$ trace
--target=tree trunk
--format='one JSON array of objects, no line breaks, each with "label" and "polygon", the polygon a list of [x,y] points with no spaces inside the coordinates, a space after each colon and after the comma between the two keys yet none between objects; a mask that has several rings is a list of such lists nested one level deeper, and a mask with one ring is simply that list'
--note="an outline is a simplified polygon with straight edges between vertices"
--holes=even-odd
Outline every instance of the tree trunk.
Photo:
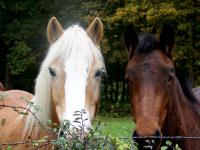
[{"label": "tree trunk", "polygon": [[110,101],[113,102],[113,81],[111,79],[110,87],[111,85],[110,96]]},{"label": "tree trunk", "polygon": [[193,64],[193,57],[192,52],[193,51],[189,52],[189,77],[193,86],[194,83],[194,77]]},{"label": "tree trunk", "polygon": [[6,64],[5,75],[5,89],[8,90],[13,88],[12,80],[11,77],[12,79],[10,72],[9,71],[8,64]]},{"label": "tree trunk", "polygon": [[115,96],[115,103],[118,102],[119,88],[119,84],[118,75],[116,78],[116,83]]},{"label": "tree trunk", "polygon": [[123,80],[122,89],[121,98],[121,102],[125,100],[126,90],[125,83],[126,85],[125,80],[124,78]]}]

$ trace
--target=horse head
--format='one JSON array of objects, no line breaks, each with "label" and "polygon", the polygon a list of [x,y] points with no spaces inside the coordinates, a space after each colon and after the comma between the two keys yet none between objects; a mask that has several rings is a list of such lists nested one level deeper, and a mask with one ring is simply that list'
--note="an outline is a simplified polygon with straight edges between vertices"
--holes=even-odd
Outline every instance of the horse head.
[{"label": "horse head", "polygon": [[[139,144],[139,148],[144,149],[150,147],[154,149],[160,145],[162,135],[162,131],[165,121],[167,114],[168,105],[170,102],[170,98],[173,92],[176,81],[175,76],[175,68],[171,58],[171,53],[174,42],[174,32],[169,25],[165,25],[162,30],[158,41],[152,34],[145,33],[138,35],[132,25],[129,25],[124,33],[125,43],[128,50],[128,54],[129,60],[126,69],[125,77],[128,83],[129,92],[132,108],[132,115],[134,120],[136,124],[136,128],[133,134],[134,137],[139,137],[135,139]],[[153,140],[149,137],[157,137],[157,139]]]},{"label": "horse head", "polygon": [[[49,50],[46,57],[43,62],[38,76],[36,80],[35,90],[35,94],[33,102],[40,107],[41,107],[42,111],[37,113],[37,116],[42,123],[46,123],[47,119],[51,119],[54,123],[62,124],[66,120],[68,120],[70,124],[70,128],[84,129],[83,133],[84,132],[89,132],[88,128],[92,128],[91,122],[95,116],[98,108],[99,100],[100,83],[102,74],[105,72],[105,67],[103,57],[99,45],[103,35],[103,24],[99,18],[95,18],[86,30],[82,29],[79,25],[74,25],[65,30],[63,28],[59,22],[55,17],[52,17],[49,22],[47,28],[47,35],[50,46]],[[82,113],[80,121],[80,116],[77,116],[77,112]],[[81,120],[83,122],[80,124]],[[61,130],[61,134],[63,134]]]}]

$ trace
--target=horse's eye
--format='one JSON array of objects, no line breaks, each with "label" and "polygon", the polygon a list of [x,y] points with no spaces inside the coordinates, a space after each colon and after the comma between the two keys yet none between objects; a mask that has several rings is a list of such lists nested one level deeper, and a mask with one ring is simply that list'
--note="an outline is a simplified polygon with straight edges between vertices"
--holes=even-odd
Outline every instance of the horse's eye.
[{"label": "horse's eye", "polygon": [[56,72],[55,71],[53,68],[49,67],[49,72],[52,77],[55,77],[56,76]]},{"label": "horse's eye", "polygon": [[104,69],[98,69],[95,74],[95,77],[101,77],[106,73]]}]

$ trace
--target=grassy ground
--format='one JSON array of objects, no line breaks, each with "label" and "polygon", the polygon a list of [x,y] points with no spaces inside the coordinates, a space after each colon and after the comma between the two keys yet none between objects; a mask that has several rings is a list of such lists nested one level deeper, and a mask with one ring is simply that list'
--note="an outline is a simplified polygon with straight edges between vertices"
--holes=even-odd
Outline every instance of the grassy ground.
[{"label": "grassy ground", "polygon": [[111,117],[98,116],[94,119],[98,121],[94,121],[96,122],[100,121],[103,125],[102,126],[102,133],[105,135],[109,135],[113,137],[131,137],[132,135],[133,129],[135,126],[131,117],[119,117],[115,118]]},{"label": "grassy ground", "polygon": [[[127,145],[125,144],[131,145],[132,141],[131,138],[135,125],[131,117],[109,117],[100,115],[95,118],[95,123],[94,121],[93,127],[96,127],[97,122],[99,121],[103,124],[102,127],[102,134],[104,135],[108,135],[109,137],[124,138],[130,138],[130,140],[121,140],[116,142],[116,145],[117,143],[119,147],[118,148],[119,150],[130,149],[135,149],[137,150],[136,146],[132,147],[134,148],[127,147]],[[167,146],[163,146],[162,148],[161,146],[161,150],[166,150],[167,148]],[[176,150],[181,150],[180,147],[179,149],[177,144],[176,146]]]}]

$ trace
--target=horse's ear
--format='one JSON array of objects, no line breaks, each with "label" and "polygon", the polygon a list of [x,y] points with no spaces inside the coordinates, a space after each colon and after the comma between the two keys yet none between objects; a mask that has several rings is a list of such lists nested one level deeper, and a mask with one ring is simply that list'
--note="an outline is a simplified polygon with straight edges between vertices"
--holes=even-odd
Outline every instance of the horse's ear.
[{"label": "horse's ear", "polygon": [[88,35],[92,40],[95,44],[95,45],[99,45],[100,42],[103,36],[103,25],[100,19],[101,18],[96,17],[93,21],[89,26],[86,31]]},{"label": "horse's ear", "polygon": [[173,28],[168,24],[164,24],[163,28],[160,35],[160,42],[159,40],[160,49],[170,58],[171,58],[171,54],[174,43],[175,36]]},{"label": "horse's ear", "polygon": [[47,34],[48,40],[50,44],[54,43],[63,33],[63,29],[61,25],[57,19],[55,18],[57,17],[52,17],[49,21],[47,28]]},{"label": "horse's ear", "polygon": [[138,36],[132,24],[131,24],[129,25],[128,25],[124,32],[124,40],[126,47],[128,50],[128,58],[130,59],[134,54],[135,49],[138,43]]}]

